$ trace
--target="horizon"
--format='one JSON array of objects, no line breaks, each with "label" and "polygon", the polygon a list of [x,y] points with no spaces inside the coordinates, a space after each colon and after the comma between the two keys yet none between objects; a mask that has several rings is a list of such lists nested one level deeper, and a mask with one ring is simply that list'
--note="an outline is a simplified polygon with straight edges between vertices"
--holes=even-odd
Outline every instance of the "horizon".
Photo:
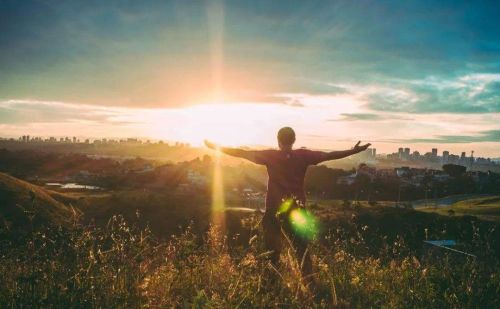
[{"label": "horizon", "polygon": [[297,133],[297,146],[319,149],[340,149],[352,147],[358,140],[369,143],[381,153],[391,153],[402,145],[426,152],[433,148],[457,153],[475,151],[479,156],[500,158],[500,34],[499,3],[442,2],[431,6],[421,2],[372,2],[352,3],[346,0],[332,3],[292,1],[286,4],[265,2],[249,3],[242,1],[210,1],[198,3],[150,1],[135,4],[74,2],[5,1],[0,3],[0,130],[4,136],[19,136],[34,132],[43,136],[93,136],[121,138],[135,136],[147,139],[170,140],[199,145],[206,138],[229,146],[244,145],[276,146],[276,132],[282,126],[292,126]]},{"label": "horizon", "polygon": [[[25,134],[20,136],[4,136],[0,135],[0,141],[2,140],[18,142],[26,142],[21,140],[24,136],[29,137],[29,141],[33,142],[50,142],[49,138],[55,138],[55,143],[74,143],[71,138],[76,138],[78,143],[86,143],[87,138],[91,144],[95,141],[103,141],[104,138],[109,142],[128,142],[127,139],[135,139],[142,144],[147,144],[148,142],[152,144],[159,143],[164,143],[170,146],[175,146],[178,144],[192,148],[199,149],[207,149],[205,145],[201,142],[198,144],[193,144],[184,141],[163,139],[152,139],[145,137],[136,136],[120,137],[106,136],[108,137],[77,136],[60,135],[58,136],[43,136],[37,135]],[[472,149],[464,149],[456,152],[452,151],[446,147],[446,144],[440,145],[431,144],[431,148],[416,148],[408,147],[408,145],[399,145],[388,151],[381,151],[373,145],[367,149],[375,149],[377,156],[393,154],[397,153],[400,148],[410,148],[410,155],[416,150],[421,155],[431,152],[433,148],[437,148],[438,154],[437,152],[438,157],[442,156],[444,151],[449,151],[449,154],[458,155],[465,151],[466,157],[470,157]],[[247,145],[235,145],[244,148],[262,149],[266,148],[277,149],[279,145],[268,145],[251,144]],[[500,157],[493,157],[481,154],[474,151],[474,158],[484,158],[496,161],[500,160]],[[309,148],[301,145],[294,145],[293,149],[305,148]],[[311,149],[326,151],[330,149],[315,148]],[[69,138],[69,142],[59,140],[62,138]],[[41,138],[41,141],[34,141],[34,139]]]}]

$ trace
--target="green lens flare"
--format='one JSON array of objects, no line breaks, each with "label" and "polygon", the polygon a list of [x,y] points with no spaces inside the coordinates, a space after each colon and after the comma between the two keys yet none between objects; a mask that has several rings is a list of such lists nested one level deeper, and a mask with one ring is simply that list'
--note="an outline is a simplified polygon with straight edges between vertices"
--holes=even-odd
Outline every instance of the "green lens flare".
[{"label": "green lens flare", "polygon": [[309,239],[314,239],[318,232],[318,226],[316,218],[309,212],[305,209],[301,208],[297,208],[290,211],[289,218],[291,226],[294,232],[303,237]]},{"label": "green lens flare", "polygon": [[281,204],[277,212],[278,215],[284,214],[288,212],[290,209],[293,203],[293,199],[287,199]]}]

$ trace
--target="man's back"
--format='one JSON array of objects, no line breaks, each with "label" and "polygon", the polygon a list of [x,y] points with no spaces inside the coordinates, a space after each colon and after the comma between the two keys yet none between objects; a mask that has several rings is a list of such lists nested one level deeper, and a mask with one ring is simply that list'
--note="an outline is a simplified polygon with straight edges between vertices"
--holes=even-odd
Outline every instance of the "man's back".
[{"label": "man's back", "polygon": [[266,150],[255,152],[255,162],[266,166],[269,175],[266,202],[266,212],[273,212],[277,210],[283,199],[290,198],[297,199],[300,203],[305,203],[304,182],[305,174],[308,166],[320,162],[323,154],[323,152],[307,150],[308,149],[286,150]]}]

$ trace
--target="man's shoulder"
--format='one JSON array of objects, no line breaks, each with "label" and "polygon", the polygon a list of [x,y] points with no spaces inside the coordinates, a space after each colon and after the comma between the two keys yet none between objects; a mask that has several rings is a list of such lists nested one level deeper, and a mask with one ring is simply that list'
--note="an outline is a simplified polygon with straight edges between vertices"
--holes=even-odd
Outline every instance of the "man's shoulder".
[{"label": "man's shoulder", "polygon": [[293,153],[295,157],[305,159],[309,157],[312,151],[311,150],[304,147],[300,147],[302,148],[295,149],[293,152]]},{"label": "man's shoulder", "polygon": [[323,161],[324,155],[326,154],[322,151],[312,150],[303,147],[296,150],[295,155],[303,160],[308,164],[316,164],[319,162]]},{"label": "man's shoulder", "polygon": [[300,147],[302,148],[295,149],[294,152],[299,154],[312,152],[314,150],[311,150],[305,147]]},{"label": "man's shoulder", "polygon": [[274,149],[270,148],[268,149],[263,149],[257,150],[257,152],[269,154],[279,153],[279,150]]},{"label": "man's shoulder", "polygon": [[279,152],[278,150],[272,149],[261,149],[259,150],[255,150],[254,153],[259,156],[267,158],[276,156]]}]

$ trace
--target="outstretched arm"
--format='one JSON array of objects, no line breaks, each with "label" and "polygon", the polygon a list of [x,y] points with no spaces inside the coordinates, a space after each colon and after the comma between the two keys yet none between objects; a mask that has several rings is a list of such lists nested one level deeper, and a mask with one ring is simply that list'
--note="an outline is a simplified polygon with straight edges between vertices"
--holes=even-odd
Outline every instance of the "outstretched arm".
[{"label": "outstretched arm", "polygon": [[238,148],[234,148],[224,147],[218,145],[207,140],[203,141],[207,147],[211,149],[220,151],[225,154],[235,157],[246,159],[250,161],[258,164],[262,164],[261,160],[259,159],[258,152],[254,151],[250,151]]},{"label": "outstretched arm", "polygon": [[358,142],[352,149],[340,151],[324,152],[324,154],[323,154],[320,162],[339,159],[344,158],[363,151],[367,149],[367,148],[372,144],[368,143],[364,145],[360,145],[360,141],[358,141]]}]

